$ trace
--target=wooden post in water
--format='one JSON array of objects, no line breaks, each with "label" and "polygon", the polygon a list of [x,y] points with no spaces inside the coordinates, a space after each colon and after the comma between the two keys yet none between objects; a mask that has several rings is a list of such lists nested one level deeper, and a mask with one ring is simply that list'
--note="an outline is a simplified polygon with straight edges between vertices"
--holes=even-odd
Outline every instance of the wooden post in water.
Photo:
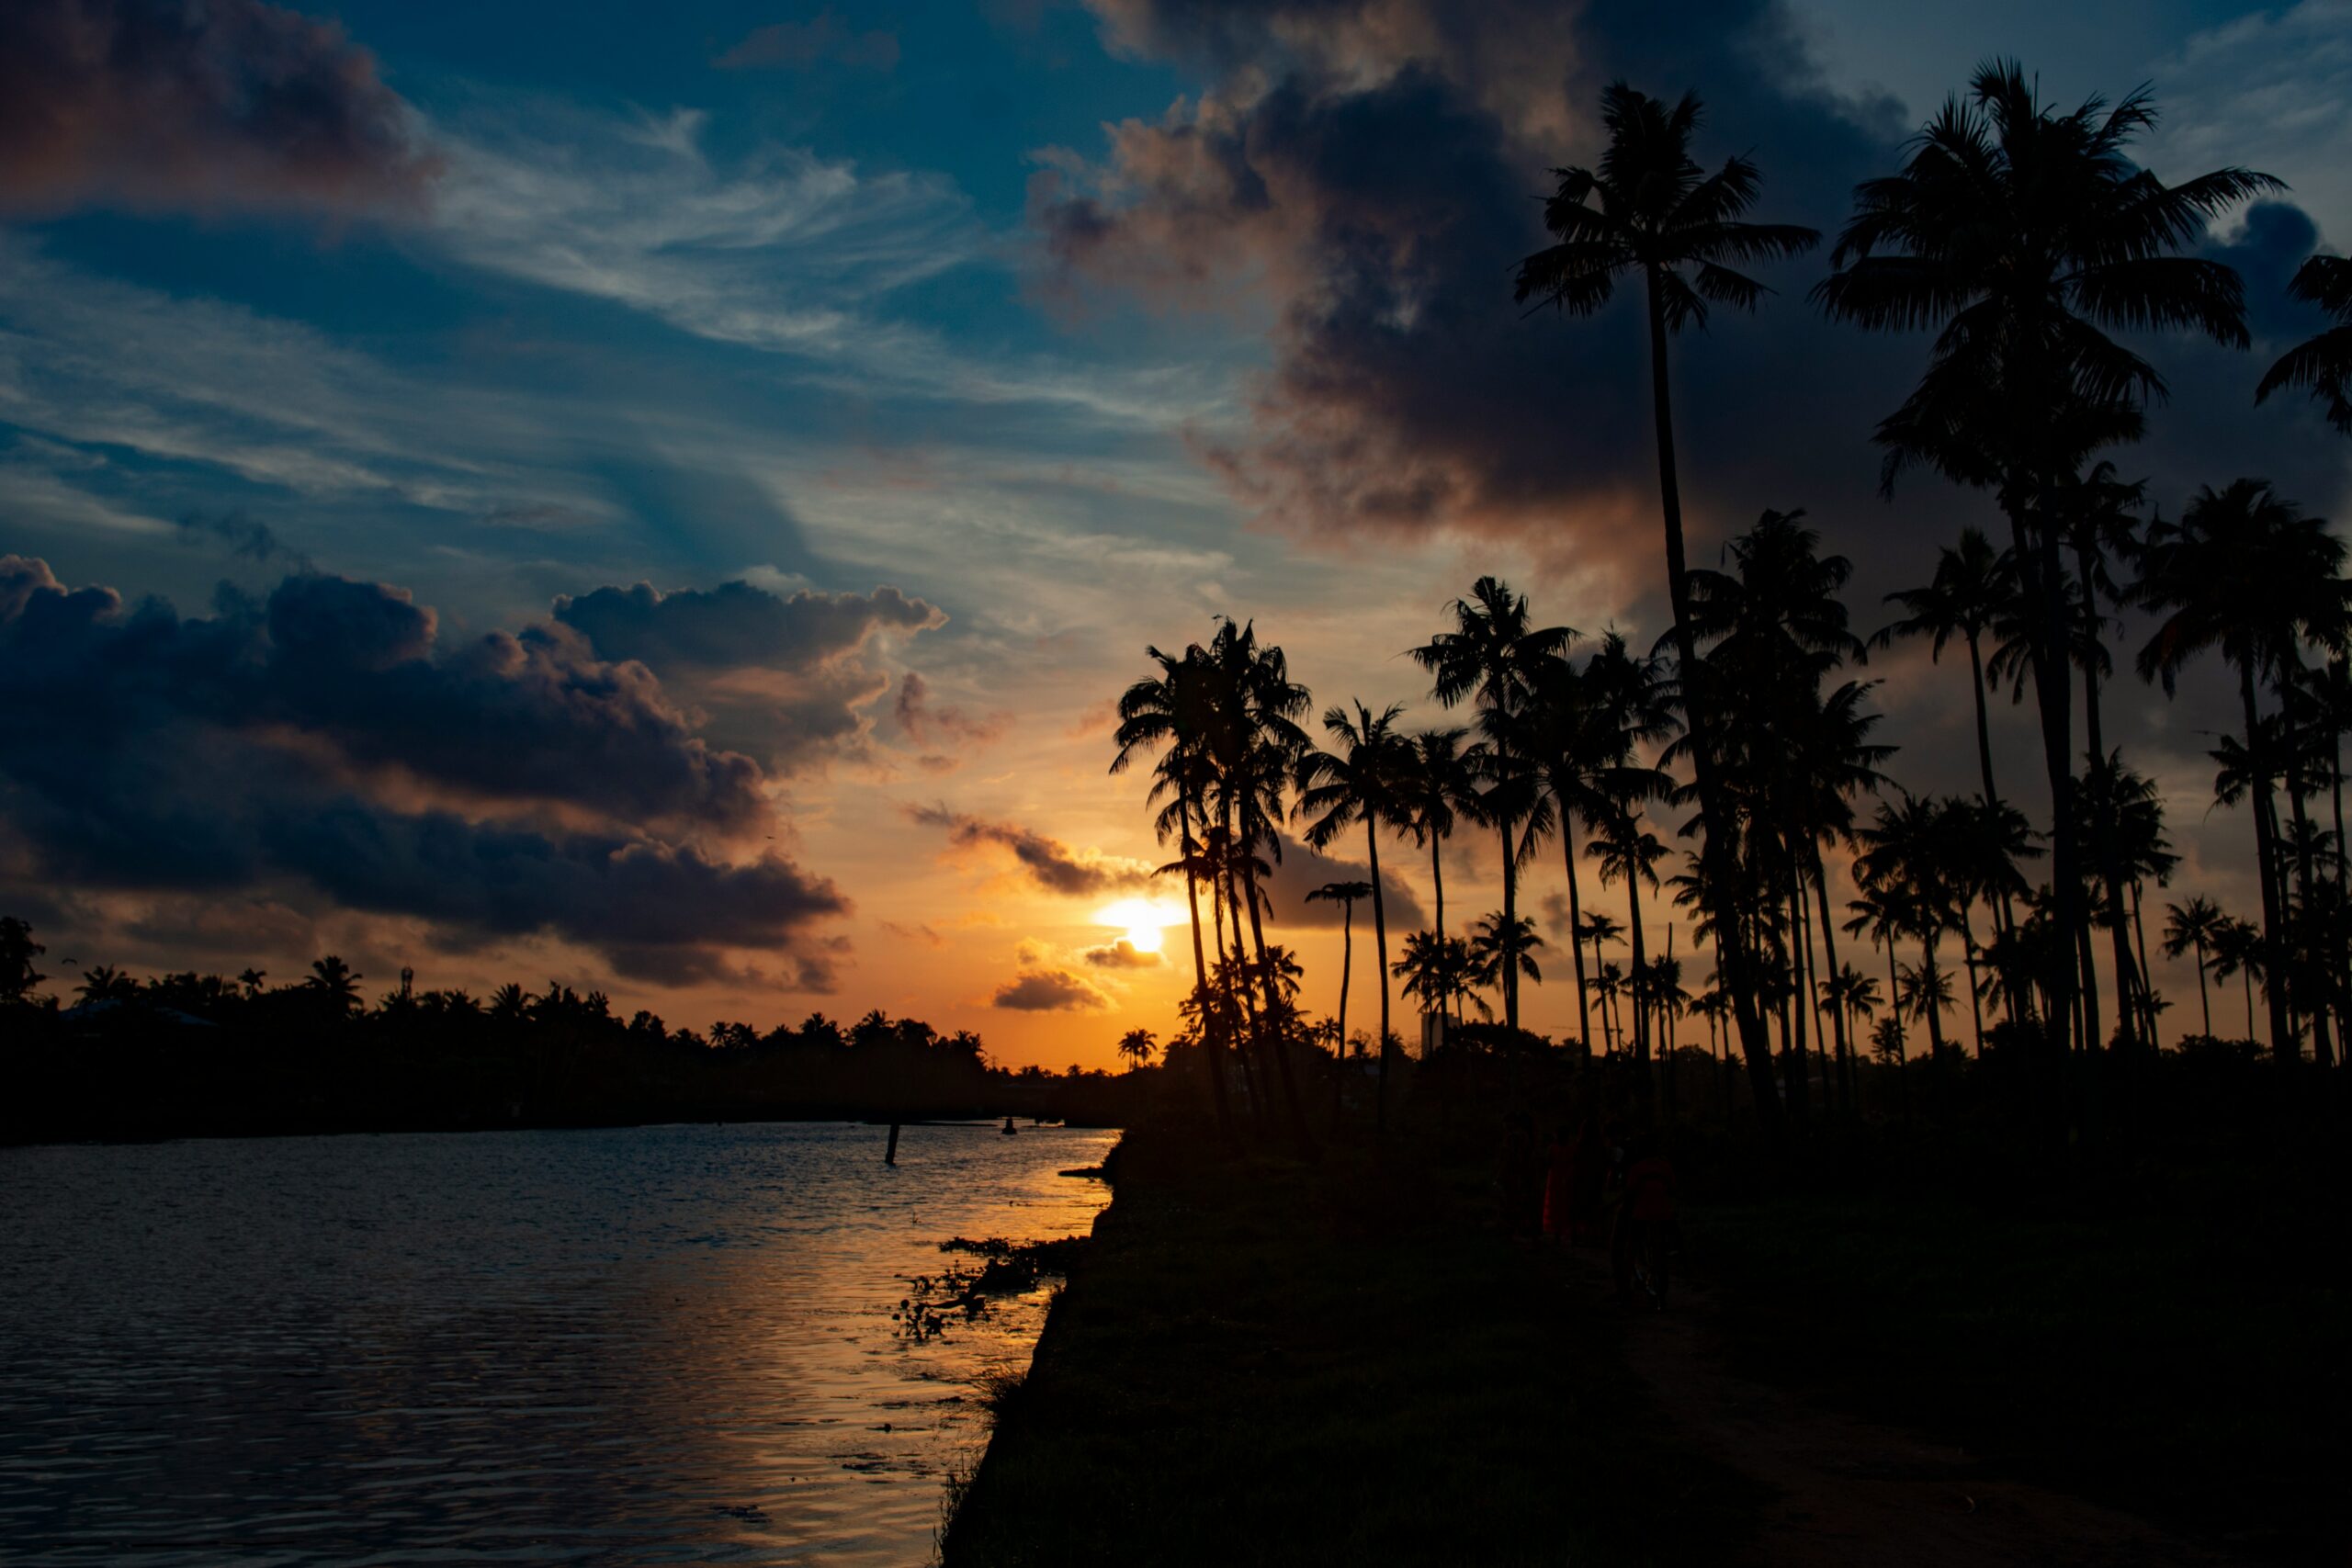
[{"label": "wooden post in water", "polygon": [[900,1127],[899,1123],[895,1121],[890,1124],[885,1159],[886,1166],[895,1167]]}]

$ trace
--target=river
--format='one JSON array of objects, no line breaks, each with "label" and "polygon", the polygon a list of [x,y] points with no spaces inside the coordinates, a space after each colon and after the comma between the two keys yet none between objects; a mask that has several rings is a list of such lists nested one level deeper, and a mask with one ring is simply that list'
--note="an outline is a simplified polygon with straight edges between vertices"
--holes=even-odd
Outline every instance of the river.
[{"label": "river", "polygon": [[891,1316],[911,1277],[943,1268],[936,1242],[956,1235],[1033,1240],[1085,1233],[1109,1195],[1102,1183],[1057,1173],[1101,1163],[1116,1134],[1048,1128],[909,1127],[891,1169],[876,1126],[788,1123],[0,1148],[0,1556],[12,1563],[136,1565],[657,1562],[922,1563],[929,1557],[949,1475],[976,1458],[987,1430],[973,1381],[990,1368],[1024,1366],[1049,1298],[1040,1288],[920,1344],[899,1338]]}]

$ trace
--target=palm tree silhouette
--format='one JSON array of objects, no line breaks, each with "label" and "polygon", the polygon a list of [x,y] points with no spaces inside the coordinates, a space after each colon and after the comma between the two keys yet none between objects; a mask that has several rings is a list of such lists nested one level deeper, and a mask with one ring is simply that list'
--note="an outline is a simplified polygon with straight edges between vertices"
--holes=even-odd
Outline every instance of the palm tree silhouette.
[{"label": "palm tree silhouette", "polygon": [[[1485,744],[1478,754],[1477,773],[1487,786],[1478,798],[1478,816],[1498,832],[1503,863],[1504,919],[1516,919],[1517,869],[1528,857],[1549,808],[1529,750],[1529,715],[1542,666],[1561,657],[1576,635],[1572,628],[1532,626],[1525,595],[1515,594],[1499,579],[1478,578],[1469,596],[1452,603],[1454,628],[1409,651],[1413,660],[1432,675],[1432,694],[1449,709],[1466,699],[1474,703]],[[1518,973],[1505,970],[1502,994],[1507,1027],[1518,1029]]]},{"label": "palm tree silhouette", "polygon": [[2244,920],[2225,916],[2216,926],[2212,938],[2215,978],[2224,981],[2234,976],[2242,978],[2245,988],[2247,1038],[2254,1040],[2254,985],[2261,980],[2267,993],[2270,988],[2266,942],[2259,929]]},{"label": "palm tree silhouette", "polygon": [[[1819,242],[1813,229],[1742,221],[1757,197],[1761,176],[1752,161],[1736,156],[1710,175],[1692,159],[1688,147],[1702,113],[1698,97],[1688,94],[1672,108],[1619,81],[1604,91],[1601,113],[1610,141],[1597,169],[1562,168],[1544,218],[1559,243],[1524,259],[1516,284],[1519,301],[1537,299],[1577,316],[1594,314],[1611,299],[1620,276],[1639,274],[1645,288],[1655,427],[1669,591],[1686,722],[1695,741],[1690,750],[1701,811],[1710,824],[1728,824],[1730,816],[1718,774],[1717,739],[1706,694],[1691,683],[1699,667],[1690,614],[1668,373],[1668,339],[1687,324],[1703,325],[1711,304],[1752,310],[1764,287],[1735,268],[1742,264],[1801,254]],[[1727,832],[1713,829],[1702,841],[1702,893],[1717,905],[1713,924],[1761,1124],[1771,1136],[1780,1113],[1744,936],[1732,912],[1736,878]]]},{"label": "palm tree silhouette", "polygon": [[[2216,648],[2237,673],[2246,753],[2258,762],[2254,780],[2256,832],[2267,972],[2278,976],[2286,930],[2273,767],[2257,696],[2261,682],[2284,691],[2301,669],[2300,647],[2306,640],[2342,649],[2352,632],[2352,587],[2339,578],[2346,548],[2325,526],[2260,479],[2240,479],[2220,492],[2204,486],[2177,521],[2152,524],[2135,600],[2165,615],[2137,658],[2139,671],[2172,691],[2179,670],[2200,650]],[[2299,1049],[2288,1011],[2288,986],[2267,987],[2274,1053],[2287,1062]],[[2323,1010],[2315,1041],[2324,1056],[2326,1034]],[[2279,737],[2278,754],[2291,750],[2292,737]],[[2301,869],[2308,897],[2310,861],[2305,855]],[[2301,795],[2289,789],[2299,818]]]},{"label": "palm tree silhouette", "polygon": [[2007,552],[1997,552],[1981,529],[1963,527],[1956,545],[1943,547],[1928,585],[1886,594],[1887,602],[1900,605],[1907,615],[1873,636],[1873,645],[1888,648],[1896,637],[1928,637],[1931,660],[1938,660],[1951,637],[1957,634],[1964,640],[1969,655],[1983,798],[1989,804],[1999,804],[1989,739],[1983,637],[2016,600],[2014,566]]},{"label": "palm tree silhouette", "polygon": [[331,954],[314,961],[311,965],[311,977],[305,985],[337,1013],[346,1014],[359,1004],[357,983],[363,976],[353,971],[342,958]]},{"label": "palm tree silhouette", "polygon": [[1470,976],[1476,983],[1499,989],[1505,973],[1513,973],[1541,983],[1543,976],[1533,953],[1545,945],[1531,920],[1523,917],[1508,919],[1498,911],[1481,918],[1468,944]]},{"label": "palm tree silhouette", "polygon": [[2290,297],[2319,306],[2335,319],[2337,323],[2289,350],[2267,372],[2256,389],[2256,402],[2259,404],[2282,387],[2301,387],[2324,406],[2328,420],[2337,430],[2352,435],[2352,258],[2315,254],[2302,264],[2288,287]]},{"label": "palm tree silhouette", "polygon": [[1209,1001],[1210,970],[1203,940],[1199,889],[1204,867],[1198,829],[1205,824],[1207,794],[1214,764],[1207,743],[1213,717],[1205,658],[1196,645],[1177,657],[1148,647],[1146,654],[1159,667],[1159,676],[1131,684],[1118,701],[1117,750],[1109,770],[1114,776],[1125,771],[1144,749],[1163,749],[1149,798],[1163,805],[1154,823],[1159,842],[1166,842],[1172,832],[1181,843],[1178,864],[1185,877],[1193,964],[1193,997],[1207,1061],[1213,1107],[1222,1137],[1230,1145],[1234,1136],[1223,1053],[1227,1032],[1220,1026],[1223,1011]]},{"label": "palm tree silhouette", "polygon": [[2212,1033],[2210,1003],[2206,983],[2208,949],[2212,946],[2226,917],[2211,900],[2201,896],[2190,898],[2187,903],[2167,905],[2167,921],[2161,944],[2166,956],[2177,959],[2193,949],[2199,982],[2202,1032],[2209,1039]]},{"label": "palm tree silhouette", "polygon": [[1467,732],[1458,728],[1425,730],[1408,738],[1412,750],[1411,763],[1398,782],[1396,797],[1416,843],[1430,850],[1435,903],[1433,930],[1442,935],[1446,931],[1442,853],[1444,840],[1455,828],[1458,815],[1475,809],[1476,783],[1474,761],[1462,745]]},{"label": "palm tree silhouette", "polygon": [[[1597,861],[1603,884],[1625,882],[1629,908],[1628,931],[1631,943],[1631,973],[1638,978],[1645,972],[1645,940],[1640,904],[1640,886],[1645,881],[1655,890],[1660,884],[1654,866],[1666,853],[1665,845],[1644,827],[1637,813],[1622,807],[1609,821],[1605,831],[1588,846],[1588,851]],[[1650,1059],[1646,1024],[1643,1010],[1637,1005],[1634,1010],[1633,1051],[1636,1066],[1646,1066]]]},{"label": "palm tree silhouette", "polygon": [[[2107,328],[2191,329],[2237,347],[2247,344],[2239,277],[2225,265],[2179,253],[2203,233],[2206,221],[2246,198],[2284,187],[2269,175],[2227,167],[2168,186],[2129,160],[2130,144],[2156,121],[2153,102],[2138,91],[2110,107],[2095,96],[2067,114],[2042,106],[2020,64],[2000,60],[1978,69],[1965,100],[1955,95],[1913,141],[1902,172],[1857,186],[1855,212],[1832,252],[1833,272],[1812,295],[1831,315],[1879,332],[1941,328],[1919,386],[1879,427],[1889,487],[1900,468],[1922,460],[1961,483],[1995,490],[2007,517],[2028,619],[2052,809],[2052,881],[2062,929],[2077,931],[2081,896],[2074,809],[2066,620],[2058,532],[2043,520],[2054,485],[2097,446],[2140,434],[2140,404],[2166,391],[2154,367],[2107,335]],[[2055,977],[2061,1020],[2073,1011],[2076,957],[2062,943]]]},{"label": "palm tree silhouette", "polygon": [[1136,1028],[1127,1032],[1121,1037],[1116,1047],[1121,1057],[1126,1061],[1131,1070],[1144,1066],[1155,1051],[1158,1043],[1155,1034],[1148,1029]]},{"label": "palm tree silhouette", "polygon": [[1468,942],[1459,938],[1446,937],[1431,931],[1416,931],[1407,935],[1403,953],[1391,971],[1404,982],[1403,993],[1422,1002],[1425,1012],[1435,1012],[1442,1018],[1465,1001],[1490,1016],[1492,1010],[1470,990],[1475,968]]},{"label": "palm tree silhouette", "polygon": [[1377,1114],[1381,1127],[1385,1125],[1390,1038],[1389,964],[1378,852],[1380,833],[1409,820],[1398,794],[1399,781],[1409,776],[1414,751],[1393,727],[1403,707],[1394,704],[1376,716],[1359,700],[1353,718],[1339,705],[1327,710],[1323,720],[1326,732],[1339,746],[1336,753],[1307,749],[1296,760],[1294,818],[1312,818],[1304,837],[1316,849],[1328,848],[1348,828],[1361,821],[1365,830],[1376,953],[1380,966],[1380,1036],[1383,1043],[1383,1077]]},{"label": "palm tree silhouette", "polygon": [[249,1000],[259,996],[266,977],[266,970],[249,966],[239,974],[238,982],[244,987],[246,996]]},{"label": "palm tree silhouette", "polygon": [[1306,902],[1333,902],[1341,907],[1343,921],[1343,958],[1341,981],[1336,1019],[1337,1039],[1343,1043],[1346,1038],[1345,1026],[1351,972],[1352,942],[1352,909],[1357,901],[1375,896],[1375,888],[1372,883],[1359,880],[1328,882],[1306,894]]}]

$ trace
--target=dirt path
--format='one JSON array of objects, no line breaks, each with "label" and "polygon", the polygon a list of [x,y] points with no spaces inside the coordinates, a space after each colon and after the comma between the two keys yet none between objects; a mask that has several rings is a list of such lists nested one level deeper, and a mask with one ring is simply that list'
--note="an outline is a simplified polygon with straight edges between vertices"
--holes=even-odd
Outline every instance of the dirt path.
[{"label": "dirt path", "polygon": [[[1628,1324],[1625,1355],[1664,1408],[1701,1447],[1774,1490],[1756,1561],[1775,1568],[1983,1568],[1993,1564],[2087,1568],[2222,1568],[2233,1561],[2171,1537],[2132,1517],[2070,1495],[1997,1477],[1961,1450],[1818,1407],[1788,1392],[1737,1377],[1726,1370],[1713,1339],[1713,1298],[1705,1287],[1677,1280],[1668,1312],[1635,1314]],[[1605,1260],[1593,1259],[1585,1272],[1584,1289],[1609,1290]]]}]

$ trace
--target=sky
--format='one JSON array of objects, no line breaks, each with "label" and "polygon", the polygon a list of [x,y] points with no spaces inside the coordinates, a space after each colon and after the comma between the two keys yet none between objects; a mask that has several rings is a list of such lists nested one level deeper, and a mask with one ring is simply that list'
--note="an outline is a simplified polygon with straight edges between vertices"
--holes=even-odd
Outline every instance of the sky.
[{"label": "sky", "polygon": [[[980,1032],[997,1062],[1108,1065],[1125,1030],[1170,1032],[1190,964],[1138,775],[1110,776],[1112,703],[1148,661],[1237,616],[1282,647],[1321,707],[1357,697],[1442,719],[1407,658],[1480,573],[1506,577],[1547,623],[1656,637],[1664,588],[1639,324],[1621,305],[1585,323],[1520,313],[1509,268],[1537,245],[1549,168],[1595,155],[1598,92],[1611,78],[1706,100],[1702,161],[1748,152],[1766,173],[1759,216],[1836,231],[1854,182],[1894,168],[1904,140],[1988,55],[2023,58],[2054,102],[2150,85],[2165,117],[2141,152],[2168,180],[2233,164],[2278,175],[2290,193],[2224,221],[2202,244],[2245,275],[2254,349],[2148,343],[2172,392],[2119,465],[2171,513],[2200,485],[2256,473],[2323,516],[2352,515],[2352,447],[2300,402],[2250,403],[2262,367],[2321,323],[2282,292],[2301,259],[2352,234],[2352,1],[1884,6],[1849,0],[1450,6],[1436,0],[983,0],[982,4],[348,5],[19,0],[0,19],[0,909],[31,919],[65,986],[85,964],[294,976],[335,951],[379,987],[572,984],[694,1026],[883,1010]],[[1768,509],[1799,507],[1856,567],[1851,604],[1866,632],[1966,523],[1999,529],[1988,499],[1919,475],[1883,498],[1870,431],[1917,374],[1922,340],[1863,338],[1805,304],[1821,256],[1766,269],[1772,296],[1678,343],[1674,374],[1695,558]],[[2251,824],[2210,804],[2211,732],[2234,725],[2220,671],[2194,671],[2171,699],[2124,672],[2109,695],[2109,737],[2165,788],[2184,888],[2252,912]],[[1924,793],[1974,787],[1965,667],[1902,647],[1871,660],[1896,780]],[[1336,1004],[1340,932],[1304,890],[1363,866],[1362,841],[1284,855],[1276,927],[1305,960],[1311,1011]],[[1497,858],[1473,835],[1447,850],[1450,919],[1499,905]],[[1996,763],[2030,814],[2045,814],[2030,718],[2003,704]],[[1427,919],[1427,857],[1388,840],[1392,931]],[[1575,998],[1557,944],[1522,1021],[1572,1033]],[[2195,975],[2159,961],[2173,1029],[2194,1019]],[[1526,908],[1562,890],[1555,855],[1529,873]],[[1376,1005],[1360,942],[1351,1027]]]}]

